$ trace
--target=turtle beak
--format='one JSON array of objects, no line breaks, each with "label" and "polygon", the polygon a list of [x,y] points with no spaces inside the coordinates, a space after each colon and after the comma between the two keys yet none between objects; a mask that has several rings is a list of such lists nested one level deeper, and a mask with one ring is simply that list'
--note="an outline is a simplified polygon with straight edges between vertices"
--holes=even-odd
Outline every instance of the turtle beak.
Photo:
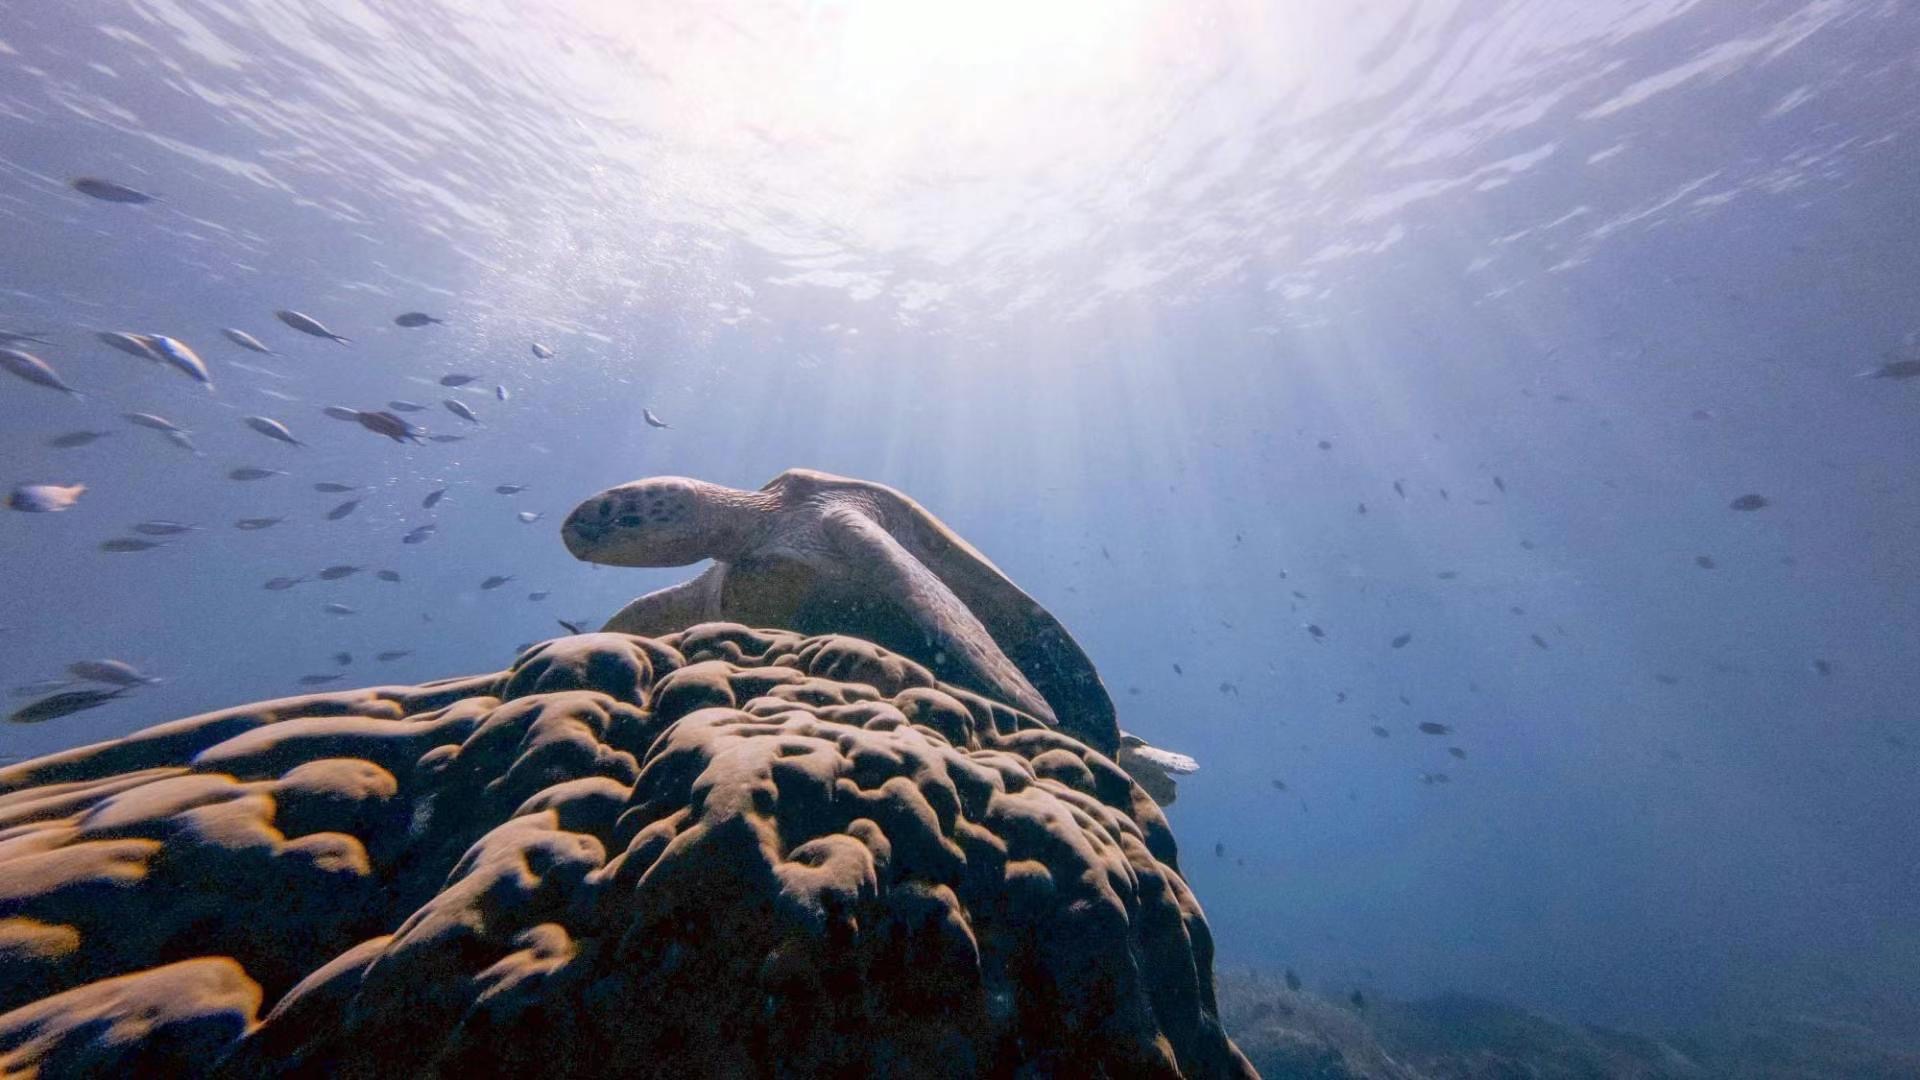
[{"label": "turtle beak", "polygon": [[612,530],[611,509],[602,499],[583,504],[570,514],[561,529],[563,540],[571,554],[577,559],[590,562],[596,561],[593,556],[601,540]]}]

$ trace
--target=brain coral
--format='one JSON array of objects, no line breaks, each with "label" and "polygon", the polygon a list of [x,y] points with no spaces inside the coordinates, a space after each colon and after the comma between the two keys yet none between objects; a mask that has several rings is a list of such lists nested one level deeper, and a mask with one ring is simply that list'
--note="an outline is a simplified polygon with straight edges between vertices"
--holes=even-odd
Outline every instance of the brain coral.
[{"label": "brain coral", "polygon": [[1208,926],[1179,872],[1164,816],[1111,760],[1007,707],[937,683],[925,668],[862,641],[707,624],[659,640],[594,633],[539,644],[498,675],[291,698],[203,715],[0,770],[0,1066],[5,1075],[438,1076],[1253,1075],[1216,1020]]}]

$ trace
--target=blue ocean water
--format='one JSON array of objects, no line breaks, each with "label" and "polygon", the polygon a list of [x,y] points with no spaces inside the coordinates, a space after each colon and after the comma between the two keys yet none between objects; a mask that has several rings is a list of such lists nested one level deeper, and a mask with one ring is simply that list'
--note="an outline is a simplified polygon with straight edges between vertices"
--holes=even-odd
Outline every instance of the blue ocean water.
[{"label": "blue ocean water", "polygon": [[[1896,0],[1270,3],[511,3],[506,0],[0,0],[0,323],[81,395],[0,379],[0,483],[87,485],[71,511],[1,514],[0,680],[10,689],[57,680],[74,660],[120,658],[165,679],[88,713],[0,730],[0,755],[37,755],[342,673],[341,686],[477,672],[688,572],[594,569],[568,557],[556,526],[581,497],[647,474],[685,474],[744,488],[804,465],[893,484],[936,512],[1067,622],[1100,666],[1129,729],[1202,761],[1169,814],[1226,964],[1296,968],[1313,985],[1402,997],[1466,989],[1579,1019],[1652,1027],[1765,1015],[1810,1015],[1895,1029],[1920,1022],[1920,664],[1920,382],[1894,376],[1920,357],[1919,9]],[[206,358],[214,389],[100,343],[101,330],[170,335]],[[462,441],[401,445],[321,412],[419,401],[418,423]],[[156,519],[200,526],[140,552],[98,546]],[[157,196],[143,205],[98,200],[69,185],[96,176]],[[191,430],[198,456],[121,417],[153,412]],[[275,310],[305,311],[352,343],[296,334]],[[269,441],[242,419],[282,420],[305,447]],[[276,356],[241,350],[221,328],[255,334]],[[416,309],[445,324],[395,326]]]}]

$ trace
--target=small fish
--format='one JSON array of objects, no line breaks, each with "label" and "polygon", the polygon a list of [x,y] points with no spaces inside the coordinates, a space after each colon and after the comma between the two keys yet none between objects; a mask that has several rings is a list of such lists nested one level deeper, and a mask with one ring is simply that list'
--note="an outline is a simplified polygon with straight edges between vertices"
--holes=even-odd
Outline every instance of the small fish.
[{"label": "small fish", "polygon": [[12,692],[15,697],[22,697],[40,696],[73,686],[74,682],[70,679],[48,679],[18,686],[13,688]]},{"label": "small fish", "polygon": [[1176,661],[1170,664],[1172,669],[1176,675],[1183,676],[1184,672],[1182,665]]},{"label": "small fish", "polygon": [[7,719],[9,723],[26,724],[45,722],[95,708],[108,703],[127,693],[127,687],[111,690],[84,689],[64,691],[30,703],[9,715]]},{"label": "small fish", "polygon": [[334,602],[330,602],[323,605],[322,610],[329,614],[340,616],[352,615],[357,613],[355,609],[344,604]]},{"label": "small fish", "polygon": [[65,383],[53,368],[44,361],[26,352],[9,348],[0,348],[0,367],[28,382],[78,397],[78,392]]},{"label": "small fish", "polygon": [[326,520],[333,521],[341,520],[353,513],[361,501],[356,499],[346,501],[333,508],[325,515]]},{"label": "small fish", "polygon": [[403,400],[388,401],[389,408],[397,412],[417,412],[427,410],[427,406],[409,401]]},{"label": "small fish", "polygon": [[349,652],[342,651],[332,654],[333,661],[338,665],[343,667],[351,665],[352,661],[352,657]]},{"label": "small fish", "polygon": [[1457,571],[1439,571],[1435,576],[1440,580],[1455,580],[1459,575]]},{"label": "small fish", "polygon": [[388,662],[406,657],[412,655],[412,650],[391,650],[381,652],[376,655],[377,660],[383,662]]},{"label": "small fish", "polygon": [[1362,516],[1366,515],[1368,512],[1366,504],[1363,502],[1359,502],[1357,508],[1357,513]]},{"label": "small fish", "polygon": [[297,447],[304,446],[282,423],[264,416],[248,416],[243,419],[246,426],[268,437]]},{"label": "small fish", "polygon": [[358,490],[357,486],[336,482],[321,481],[312,485],[315,491],[323,493],[345,493]]},{"label": "small fish", "polygon": [[1429,785],[1442,784],[1450,783],[1450,777],[1445,773],[1423,773],[1421,776],[1422,783]]},{"label": "small fish", "polygon": [[1834,668],[1831,662],[1824,659],[1816,658],[1811,663],[1814,670],[1823,677],[1829,677],[1833,674]]},{"label": "small fish", "polygon": [[509,400],[509,395],[504,385],[496,385],[495,390],[496,399],[501,402],[505,402]]},{"label": "small fish", "polygon": [[202,454],[193,443],[188,433],[181,431],[164,432],[164,437],[170,442],[198,457]]},{"label": "small fish", "polygon": [[555,356],[555,352],[552,348],[540,343],[536,342],[531,345],[532,354],[537,358],[542,359],[550,359]]},{"label": "small fish", "polygon": [[1729,504],[1730,508],[1737,511],[1756,511],[1770,505],[1770,501],[1763,495],[1750,493],[1738,497]]},{"label": "small fish", "polygon": [[1375,725],[1370,729],[1373,734],[1380,738],[1389,738],[1391,733],[1385,726]]},{"label": "small fish", "polygon": [[191,348],[179,340],[163,335],[145,335],[146,339],[154,352],[175,368],[211,390],[213,386],[213,380],[205,363]]},{"label": "small fish", "polygon": [[1326,635],[1324,630],[1316,624],[1307,624],[1305,628],[1308,633],[1317,640],[1324,639]]},{"label": "small fish", "polygon": [[442,404],[456,416],[473,423],[478,424],[480,419],[466,404],[456,399],[445,399]]},{"label": "small fish", "polygon": [[423,431],[390,412],[360,412],[355,418],[367,430],[389,437],[397,442],[418,441]]},{"label": "small fish", "polygon": [[1214,852],[1217,857],[1224,857],[1226,853],[1226,848],[1224,842],[1217,842],[1214,846]]},{"label": "small fish", "polygon": [[25,343],[48,345],[53,344],[42,334],[0,330],[0,345],[8,346]]},{"label": "small fish", "polygon": [[643,408],[643,418],[647,425],[651,427],[664,429],[671,426],[660,419],[647,408]]},{"label": "small fish", "polygon": [[46,443],[49,447],[61,449],[72,449],[86,446],[113,433],[104,431],[79,430],[50,438]]},{"label": "small fish", "polygon": [[132,532],[150,536],[170,536],[198,530],[199,526],[191,524],[162,520],[154,520],[132,525]]},{"label": "small fish", "polygon": [[353,565],[336,565],[325,568],[316,575],[320,580],[329,581],[339,580],[359,572],[364,567]]},{"label": "small fish", "polygon": [[407,328],[414,328],[426,326],[432,324],[442,324],[444,320],[436,318],[425,313],[416,311],[409,311],[396,316],[393,321],[397,325]]},{"label": "small fish", "polygon": [[438,380],[440,385],[450,388],[456,388],[478,381],[476,376],[461,374],[449,374],[442,377]]},{"label": "small fish", "polygon": [[528,594],[528,600],[535,602],[543,601],[550,596],[550,592],[546,590],[542,590],[532,592]]},{"label": "small fish", "polygon": [[1303,983],[1299,976],[1290,967],[1285,969],[1284,976],[1285,984],[1290,991],[1297,992],[1301,990]]},{"label": "small fish", "polygon": [[286,519],[279,517],[269,517],[265,518],[249,518],[241,519],[235,522],[235,528],[245,531],[255,531],[271,527]]},{"label": "small fish", "polygon": [[98,546],[100,551],[112,553],[129,553],[149,550],[162,546],[163,542],[132,538],[114,538],[102,542]]},{"label": "small fish", "polygon": [[444,498],[447,493],[448,489],[442,488],[428,493],[423,499],[421,504],[423,508],[430,509],[436,505]]},{"label": "small fish", "polygon": [[315,686],[328,684],[346,678],[345,672],[335,672],[333,673],[304,675],[297,680],[300,685],[307,686]]},{"label": "small fish", "polygon": [[539,521],[543,516],[540,512],[522,511],[515,516],[523,523],[530,524]]},{"label": "small fish", "polygon": [[335,405],[323,406],[323,413],[333,419],[352,422],[360,422],[364,414],[359,410],[348,407]]},{"label": "small fish", "polygon": [[463,441],[465,436],[453,434],[436,434],[428,436],[429,440],[436,443],[451,443]]},{"label": "small fish", "polygon": [[1392,485],[1396,493],[1400,498],[1405,499],[1406,494],[1403,482],[1399,480],[1395,480]]},{"label": "small fish", "polygon": [[303,313],[292,310],[277,310],[274,315],[284,324],[304,334],[329,339],[342,344],[349,344],[351,340],[333,332],[317,320]]},{"label": "small fish", "polygon": [[1455,746],[1446,748],[1449,755],[1460,760],[1464,760],[1467,756],[1466,752],[1463,748]]},{"label": "small fish", "polygon": [[1409,632],[1398,635],[1391,639],[1390,643],[1390,647],[1394,649],[1399,649],[1403,648],[1411,642],[1413,635]]},{"label": "small fish", "polygon": [[97,339],[118,350],[152,363],[165,363],[164,359],[156,350],[146,335],[115,331],[102,331],[96,333]]},{"label": "small fish", "polygon": [[130,687],[161,682],[158,678],[147,676],[131,665],[123,661],[111,659],[76,661],[68,666],[68,672],[80,680],[124,687]]},{"label": "small fish", "polygon": [[404,535],[402,539],[403,544],[413,545],[425,542],[435,530],[432,525],[418,527]]},{"label": "small fish", "polygon": [[269,591],[285,591],[306,580],[304,577],[283,577],[274,577],[263,584],[263,588]]},{"label": "small fish", "polygon": [[277,354],[270,348],[253,336],[245,331],[230,327],[221,329],[221,333],[230,341],[243,348],[256,353],[272,356]]},{"label": "small fish", "polygon": [[1275,790],[1283,792],[1287,791],[1288,787],[1284,781],[1276,778],[1271,780],[1271,785]]},{"label": "small fish", "polygon": [[1355,989],[1349,997],[1350,1002],[1356,1010],[1364,1011],[1367,1006],[1367,1002],[1363,994],[1359,989]]},{"label": "small fish", "polygon": [[1653,678],[1664,685],[1671,686],[1677,685],[1680,681],[1678,677],[1667,673],[1655,673]]},{"label": "small fish", "polygon": [[521,492],[527,490],[527,485],[507,484],[496,485],[495,490],[496,494],[505,495],[513,495]]},{"label": "small fish", "polygon": [[558,623],[572,634],[578,635],[586,632],[578,624],[562,619],[555,619]]},{"label": "small fish", "polygon": [[77,503],[79,496],[87,490],[86,485],[22,484],[14,488],[7,501],[8,508],[18,511],[32,513],[62,512],[71,508]]},{"label": "small fish", "polygon": [[69,186],[77,192],[99,200],[124,204],[145,204],[155,201],[155,196],[112,181],[94,177],[79,177],[70,181]]},{"label": "small fish", "polygon": [[1901,380],[1920,377],[1920,358],[1900,358],[1889,354],[1888,362],[1869,370],[1858,373],[1857,378],[1886,378]]},{"label": "small fish", "polygon": [[1713,558],[1707,555],[1703,554],[1695,557],[1694,561],[1697,566],[1702,569],[1709,570],[1715,569],[1717,564]]},{"label": "small fish", "polygon": [[376,572],[375,576],[380,580],[393,583],[397,583],[401,581],[401,575],[397,572],[390,569],[383,569]]},{"label": "small fish", "polygon": [[1713,419],[1714,414],[1708,410],[1704,409],[1693,409],[1690,415],[1690,418],[1697,421],[1704,421]]},{"label": "small fish", "polygon": [[1424,734],[1435,735],[1442,735],[1449,734],[1452,729],[1447,725],[1430,721],[1418,723],[1418,730]]},{"label": "small fish", "polygon": [[227,475],[229,479],[237,481],[254,481],[287,474],[282,470],[266,469],[257,467],[239,467],[229,471]]},{"label": "small fish", "polygon": [[1537,633],[1533,633],[1529,635],[1532,642],[1539,648],[1546,651],[1549,647],[1548,643]]},{"label": "small fish", "polygon": [[1506,493],[1506,486],[1500,476],[1494,475],[1492,478],[1492,483],[1502,494]]},{"label": "small fish", "polygon": [[480,588],[484,590],[491,590],[507,583],[512,580],[511,576],[506,576],[494,575],[487,578],[482,581]]}]

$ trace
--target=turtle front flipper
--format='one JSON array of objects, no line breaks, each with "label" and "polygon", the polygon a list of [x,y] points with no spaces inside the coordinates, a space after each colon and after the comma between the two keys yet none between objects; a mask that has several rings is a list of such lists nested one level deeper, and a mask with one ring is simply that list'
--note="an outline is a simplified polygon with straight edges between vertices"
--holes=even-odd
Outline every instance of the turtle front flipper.
[{"label": "turtle front flipper", "polygon": [[1058,723],[1045,699],[997,645],[983,624],[943,581],[902,546],[886,529],[857,511],[842,508],[825,514],[824,530],[858,574],[879,595],[891,600],[900,614],[920,632],[925,644],[925,655],[908,654],[953,676],[952,681],[1022,710],[1053,726]]},{"label": "turtle front flipper", "polygon": [[609,619],[601,631],[652,637],[659,637],[719,618],[717,598],[722,564],[716,564],[693,579],[646,594],[632,601]]}]

